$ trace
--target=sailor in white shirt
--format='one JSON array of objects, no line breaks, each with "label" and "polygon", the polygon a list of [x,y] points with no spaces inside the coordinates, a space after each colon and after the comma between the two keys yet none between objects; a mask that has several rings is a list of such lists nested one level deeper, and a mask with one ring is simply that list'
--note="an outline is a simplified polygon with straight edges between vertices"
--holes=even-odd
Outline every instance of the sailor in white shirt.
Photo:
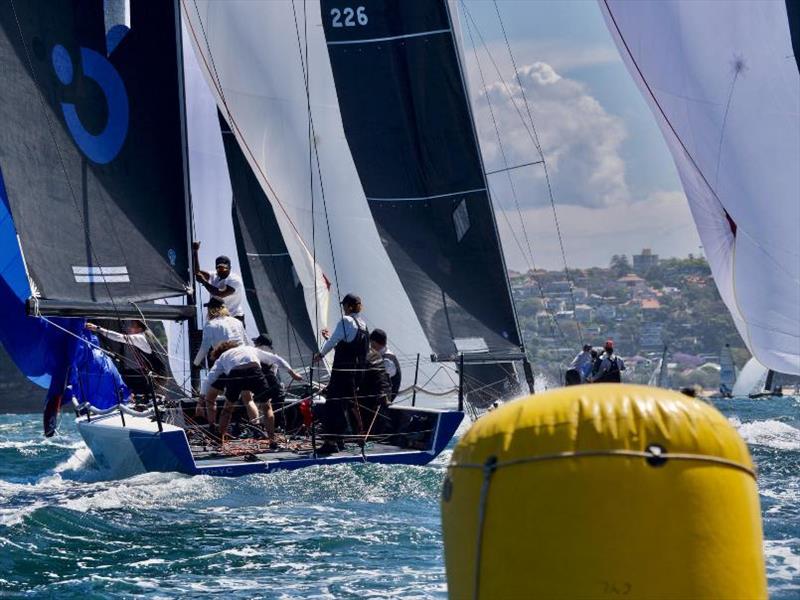
[{"label": "sailor in white shirt", "polygon": [[216,360],[201,388],[201,401],[205,403],[209,413],[215,414],[215,405],[217,396],[224,391],[226,398],[226,402],[219,428],[219,437],[223,439],[230,421],[233,405],[243,392],[251,392],[248,399],[243,398],[249,419],[254,423],[258,418],[258,410],[253,399],[265,400],[267,409],[266,421],[267,435],[274,444],[274,416],[269,398],[269,388],[261,368],[261,363],[277,364],[286,369],[293,379],[301,380],[302,376],[295,372],[283,358],[275,354],[250,346],[243,345],[237,340],[228,340],[215,347]]},{"label": "sailor in white shirt", "polygon": [[[231,260],[223,255],[216,258],[215,265],[215,270],[214,274],[199,269],[196,273],[196,278],[213,297],[223,300],[231,316],[244,323],[244,307],[245,299],[243,282],[239,274],[231,271]],[[194,264],[199,264],[198,253],[200,242],[193,242],[193,250]]]},{"label": "sailor in white shirt", "polygon": [[247,346],[248,342],[244,327],[241,321],[229,315],[223,301],[217,298],[213,298],[205,305],[208,309],[208,319],[203,329],[202,341],[194,360],[195,366],[201,366],[209,350],[215,347],[222,342],[230,340],[236,340]]}]

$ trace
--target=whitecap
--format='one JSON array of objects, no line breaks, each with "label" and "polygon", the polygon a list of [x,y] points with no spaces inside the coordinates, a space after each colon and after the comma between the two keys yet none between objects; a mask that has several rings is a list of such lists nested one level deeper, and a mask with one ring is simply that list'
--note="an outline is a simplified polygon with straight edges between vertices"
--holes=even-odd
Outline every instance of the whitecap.
[{"label": "whitecap", "polygon": [[775,420],[755,421],[742,423],[738,418],[733,417],[729,420],[745,441],[750,444],[763,446],[781,450],[800,450],[800,430],[786,423]]}]

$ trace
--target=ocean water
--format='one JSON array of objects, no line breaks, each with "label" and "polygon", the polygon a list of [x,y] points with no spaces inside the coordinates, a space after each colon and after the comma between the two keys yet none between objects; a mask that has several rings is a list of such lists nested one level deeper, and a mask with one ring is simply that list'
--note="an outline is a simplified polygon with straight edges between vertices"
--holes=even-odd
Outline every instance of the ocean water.
[{"label": "ocean water", "polygon": [[[230,479],[152,473],[118,481],[103,481],[66,416],[60,437],[44,441],[40,436],[40,417],[4,415],[0,417],[0,595],[15,597],[114,597],[131,595],[204,597],[224,593],[226,597],[444,598],[446,593],[438,504],[439,490],[450,451],[427,467],[366,465],[313,468],[297,472]],[[758,465],[770,596],[776,599],[800,598],[800,398],[775,398],[764,400],[724,400],[717,404],[747,441]]]}]

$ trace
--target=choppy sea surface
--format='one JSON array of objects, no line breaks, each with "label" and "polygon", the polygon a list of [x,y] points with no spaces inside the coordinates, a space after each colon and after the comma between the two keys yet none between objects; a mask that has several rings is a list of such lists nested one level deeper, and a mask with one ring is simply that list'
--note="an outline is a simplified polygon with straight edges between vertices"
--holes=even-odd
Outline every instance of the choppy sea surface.
[{"label": "choppy sea surface", "polygon": [[[113,597],[135,595],[170,597],[185,594],[200,597],[223,593],[227,597],[444,598],[446,590],[439,519],[439,490],[450,450],[428,467],[366,465],[313,468],[295,472],[230,479],[159,474],[148,474],[117,481],[103,480],[67,416],[58,437],[46,440],[40,437],[41,419],[35,415],[0,415],[0,596]],[[747,441],[758,465],[770,597],[777,599],[800,598],[800,398],[718,401],[717,405]]]}]

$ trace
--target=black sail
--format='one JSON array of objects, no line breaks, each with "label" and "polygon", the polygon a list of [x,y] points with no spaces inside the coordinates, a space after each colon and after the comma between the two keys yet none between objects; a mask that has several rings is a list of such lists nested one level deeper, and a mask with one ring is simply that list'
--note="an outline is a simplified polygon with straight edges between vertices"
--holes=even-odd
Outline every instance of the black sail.
[{"label": "black sail", "polygon": [[338,0],[322,0],[322,17],[346,137],[379,234],[434,351],[440,360],[451,360],[460,352],[520,358],[521,341],[508,285],[505,267],[471,114],[449,12],[445,1],[368,0],[354,4]]},{"label": "black sail", "polygon": [[313,354],[317,349],[316,339],[305,301],[303,288],[298,278],[271,205],[224,118],[220,115],[220,123],[233,194],[232,211],[237,250],[248,301],[260,332],[269,333],[276,352],[294,365],[309,365]]},{"label": "black sail", "polygon": [[45,299],[82,303],[124,303],[186,294],[189,273],[181,82],[177,36],[178,14],[175,1],[131,0],[129,26],[106,24],[103,0],[57,0],[38,2],[11,0],[0,3],[0,70],[3,74],[3,90],[0,95],[0,164],[10,206],[35,294]]}]

